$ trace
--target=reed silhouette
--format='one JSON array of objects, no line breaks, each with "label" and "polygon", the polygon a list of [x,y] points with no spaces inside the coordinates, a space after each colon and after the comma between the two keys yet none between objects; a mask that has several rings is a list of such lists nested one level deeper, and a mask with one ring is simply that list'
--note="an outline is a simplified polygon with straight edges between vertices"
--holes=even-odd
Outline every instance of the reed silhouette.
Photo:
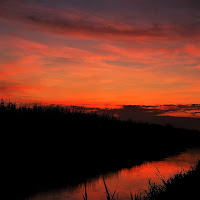
[{"label": "reed silhouette", "polygon": [[129,168],[136,164],[140,164],[145,161],[152,160],[158,160],[167,156],[184,150],[185,148],[199,146],[200,136],[199,131],[194,131],[182,129],[177,129],[170,126],[166,126],[144,123],[137,123],[133,121],[121,121],[113,117],[102,116],[95,113],[73,112],[61,106],[38,106],[40,105],[27,106],[19,105],[1,100],[0,107],[0,118],[1,130],[4,130],[1,135],[3,143],[3,164],[7,176],[6,180],[10,183],[5,187],[12,190],[12,194],[16,198],[22,199],[33,193],[56,187],[66,186],[67,184],[74,185],[85,182],[87,178],[94,177],[124,168]]},{"label": "reed silhouette", "polygon": [[152,183],[150,179],[149,181],[149,189],[147,190],[142,194],[143,193],[137,194],[135,196],[135,200],[176,200],[180,199],[182,200],[195,199],[199,199],[200,195],[199,189],[200,187],[200,159],[197,164],[197,165],[187,172],[183,170],[182,170],[178,173],[174,175],[171,175],[167,180],[160,174],[158,175],[162,181],[163,185],[158,185],[154,183]]},{"label": "reed silhouette", "polygon": [[110,193],[106,184],[104,177],[103,176],[103,181],[106,192],[106,196],[107,200],[114,200],[115,195],[116,191],[116,189],[113,194],[110,194]]},{"label": "reed silhouette", "polygon": [[[196,166],[191,169],[192,170],[186,171],[182,170],[178,172],[174,175],[172,175],[167,179],[158,171],[160,170],[156,168],[158,172],[157,176],[162,180],[162,184],[156,184],[149,180],[149,185],[148,190],[144,190],[144,191],[134,195],[132,193],[130,189],[130,199],[133,200],[178,200],[199,199],[200,195],[199,189],[200,185],[200,160],[199,160]],[[113,198],[115,197],[116,189],[113,194],[114,195],[110,195],[108,188],[104,179],[105,178],[103,178],[106,194],[106,199],[109,200],[118,200],[119,198],[117,194],[117,198]],[[83,194],[83,198],[84,200],[88,200],[90,199],[84,197],[87,195],[84,196]],[[87,194],[86,184],[85,186],[85,194]]]}]

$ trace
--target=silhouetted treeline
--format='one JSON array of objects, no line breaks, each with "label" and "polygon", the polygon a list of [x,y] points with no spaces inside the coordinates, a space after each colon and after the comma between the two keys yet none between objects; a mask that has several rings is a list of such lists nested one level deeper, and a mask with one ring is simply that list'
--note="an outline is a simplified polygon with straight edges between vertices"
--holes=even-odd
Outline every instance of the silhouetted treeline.
[{"label": "silhouetted treeline", "polygon": [[160,159],[168,155],[184,150],[184,148],[198,146],[200,139],[199,131],[190,131],[182,129],[176,129],[171,126],[163,126],[144,123],[136,123],[132,121],[121,121],[115,118],[98,115],[94,113],[73,112],[63,107],[55,106],[34,106],[30,107],[24,106],[20,106],[2,101],[0,107],[0,114],[1,136],[3,145],[3,163],[9,183],[7,188],[11,188],[15,197],[23,198],[31,193],[50,188],[70,184],[77,184],[83,182],[89,177],[94,177],[101,174],[142,163],[143,161]]}]

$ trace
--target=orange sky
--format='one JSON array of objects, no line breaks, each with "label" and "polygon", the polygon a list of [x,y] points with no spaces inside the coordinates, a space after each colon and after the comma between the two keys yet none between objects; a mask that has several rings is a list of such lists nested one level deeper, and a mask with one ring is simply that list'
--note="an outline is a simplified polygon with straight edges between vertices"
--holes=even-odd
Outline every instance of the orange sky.
[{"label": "orange sky", "polygon": [[186,104],[199,103],[200,99],[200,24],[199,18],[200,4],[194,0],[190,1],[183,0],[181,4],[179,0],[169,1],[167,5],[156,0],[151,4],[144,0],[140,2],[136,0],[132,2],[128,1],[117,0],[114,5],[105,1],[79,1],[62,1],[58,3],[54,1],[24,0],[1,0],[0,5],[1,9],[0,18],[0,96],[21,101],[36,101],[52,103],[77,104],[119,105],[126,104]]}]

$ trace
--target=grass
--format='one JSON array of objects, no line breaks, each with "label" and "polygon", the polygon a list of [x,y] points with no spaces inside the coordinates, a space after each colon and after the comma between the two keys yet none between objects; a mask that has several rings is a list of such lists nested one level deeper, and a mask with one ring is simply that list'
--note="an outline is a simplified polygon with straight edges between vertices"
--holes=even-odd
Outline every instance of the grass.
[{"label": "grass", "polygon": [[182,170],[178,173],[172,176],[171,176],[166,180],[163,176],[159,176],[163,183],[162,185],[158,185],[154,183],[152,183],[149,179],[149,189],[143,194],[137,194],[135,200],[169,200],[167,199],[174,200],[178,200],[199,199],[200,197],[199,189],[200,187],[200,160],[199,160],[197,165],[193,168],[187,172],[183,170]]},{"label": "grass", "polygon": [[[109,200],[114,200],[115,195],[116,191],[116,189],[113,194],[110,194],[110,193],[106,184],[104,177],[103,176],[103,181],[106,192],[106,199]],[[83,200],[88,200],[87,196],[87,192],[86,183],[85,185],[85,195],[83,195]],[[117,195],[117,200],[118,200],[118,196]]]},{"label": "grass", "polygon": [[136,164],[140,164],[145,161],[159,160],[167,156],[182,151],[186,148],[199,146],[200,136],[199,131],[194,131],[182,129],[177,129],[170,126],[166,126],[144,123],[137,123],[133,121],[121,121],[113,117],[102,116],[95,113],[73,112],[71,110],[58,106],[45,106],[35,105],[31,106],[23,105],[19,105],[1,100],[0,105],[0,116],[1,138],[3,151],[2,161],[9,185],[5,187],[13,189],[12,194],[21,199],[33,193],[57,187],[69,185],[76,185],[86,182],[87,179],[103,175],[112,171],[117,171],[123,168],[129,168]]},{"label": "grass", "polygon": [[116,189],[113,194],[110,194],[105,181],[103,177],[103,181],[105,188],[106,192],[106,196],[107,200],[114,200],[114,195],[115,197]]},{"label": "grass", "polygon": [[87,195],[87,191],[86,182],[85,184],[85,194],[82,194],[84,200],[88,200]]},{"label": "grass", "polygon": [[[192,170],[186,171],[182,170],[177,173],[178,174],[172,175],[167,179],[161,174],[160,173],[158,169],[157,168],[158,173],[158,177],[161,179],[163,184],[157,185],[159,184],[154,183],[149,180],[149,184],[148,190],[146,190],[142,193],[135,194],[135,196],[134,197],[130,189],[130,199],[133,200],[183,200],[198,199],[200,198],[200,194],[199,190],[200,186],[200,160],[199,160],[196,166],[191,169]],[[106,192],[106,199],[109,200],[115,200],[114,195],[115,197],[116,189],[112,195],[111,196],[109,192],[106,184],[104,178],[103,179],[103,180]],[[118,200],[118,194],[116,199],[117,200]],[[85,192],[86,190],[86,184],[85,186]],[[83,200],[89,200],[87,199],[83,198],[85,199]]]}]

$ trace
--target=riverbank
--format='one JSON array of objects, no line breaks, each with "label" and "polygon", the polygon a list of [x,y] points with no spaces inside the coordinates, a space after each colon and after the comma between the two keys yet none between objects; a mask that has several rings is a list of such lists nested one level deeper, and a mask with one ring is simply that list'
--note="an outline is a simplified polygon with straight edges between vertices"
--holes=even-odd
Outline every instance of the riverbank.
[{"label": "riverbank", "polygon": [[159,169],[158,171],[158,175],[164,184],[160,185],[156,185],[156,184],[149,181],[149,189],[144,193],[135,195],[135,198],[132,197],[132,199],[137,200],[179,200],[198,199],[200,198],[200,194],[199,190],[200,186],[200,160],[199,160],[196,166],[187,172],[186,173],[183,169],[182,171],[166,180],[163,175],[159,173]]},{"label": "riverbank", "polygon": [[[157,175],[162,182],[162,184],[157,184],[149,180],[148,190],[140,190],[143,191],[139,193],[134,195],[133,194],[130,189],[130,197],[126,199],[137,200],[182,200],[195,199],[199,199],[200,195],[199,191],[200,185],[200,159],[195,166],[190,169],[191,170],[186,171],[182,169],[175,174],[170,176],[166,179],[164,175],[160,173],[159,169],[155,167],[157,171]],[[120,200],[120,196],[118,196],[118,191],[114,189],[112,193],[107,185],[103,177],[103,181],[105,192],[105,199],[110,200]],[[90,199],[88,194],[86,184],[85,187],[83,197],[84,200],[88,200]]]},{"label": "riverbank", "polygon": [[18,107],[14,104],[5,104],[1,103],[0,110],[0,121],[2,129],[6,131],[2,133],[3,143],[3,161],[9,185],[6,187],[12,190],[12,194],[16,198],[22,199],[33,193],[58,187],[69,185],[77,185],[84,182],[89,178],[94,177],[124,168],[129,168],[134,165],[139,164],[149,160],[157,160],[184,150],[185,148],[198,146],[200,135],[198,131],[191,131],[183,129],[176,129],[171,126],[165,126],[143,123],[136,123],[132,121],[121,121],[115,118],[97,115],[96,113],[70,112],[70,110],[57,106],[38,106],[28,107],[24,106]]}]

